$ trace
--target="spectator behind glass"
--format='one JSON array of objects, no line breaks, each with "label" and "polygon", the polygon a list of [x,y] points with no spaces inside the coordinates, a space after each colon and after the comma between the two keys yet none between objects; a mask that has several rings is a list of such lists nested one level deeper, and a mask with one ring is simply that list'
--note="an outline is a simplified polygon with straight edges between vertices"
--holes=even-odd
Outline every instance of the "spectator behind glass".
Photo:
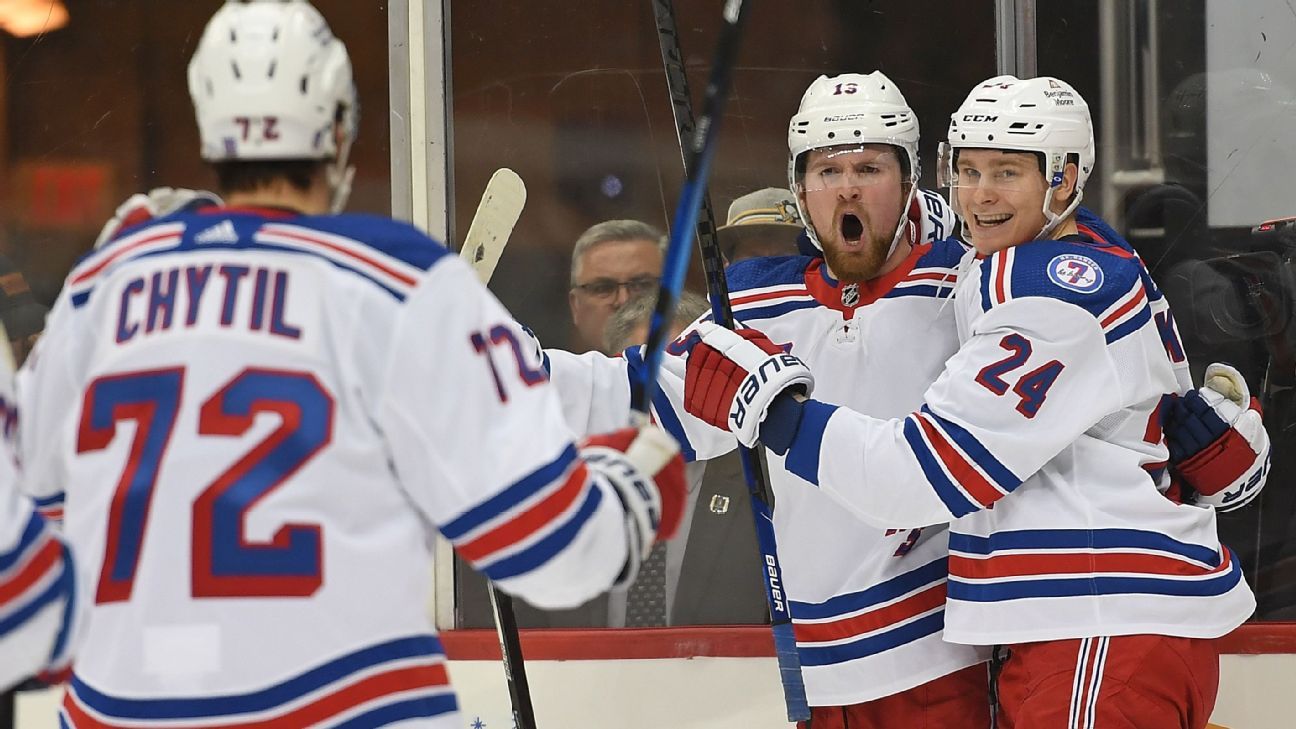
[{"label": "spectator behind glass", "polygon": [[784,188],[765,188],[739,197],[730,205],[726,224],[716,230],[722,254],[727,264],[732,264],[749,258],[798,255],[796,239],[804,229],[791,192]]},{"label": "spectator behind glass", "polygon": [[8,258],[0,256],[0,320],[3,324],[13,351],[15,366],[21,366],[43,329],[48,308],[36,300],[23,274]]},{"label": "spectator behind glass", "polygon": [[573,323],[577,331],[579,341],[575,351],[583,349],[602,349],[606,324],[610,316],[632,298],[654,292],[659,284],[666,241],[660,230],[643,222],[634,220],[609,220],[590,227],[576,241],[572,255],[569,301]]},{"label": "spectator behind glass", "polygon": [[[763,623],[766,619],[763,585],[756,569],[743,566],[756,564],[759,556],[746,502],[747,490],[737,452],[710,461],[687,464],[689,493],[680,530],[672,541],[660,546],[664,580],[664,614],[653,613],[639,601],[651,600],[652,587],[638,584],[608,594],[608,627],[632,627],[748,623]],[[608,319],[604,340],[604,351],[617,352],[645,343],[657,296],[652,293],[629,300]],[[705,297],[686,291],[681,293],[669,335],[672,339],[711,309]],[[643,569],[639,580],[651,579],[652,569]],[[644,565],[652,565],[654,558],[650,556]],[[703,509],[695,508],[701,500]]]},{"label": "spectator behind glass", "polygon": [[[629,347],[646,343],[652,313],[656,305],[656,291],[631,298],[608,318],[602,340],[603,351],[614,354],[619,353]],[[682,291],[674,313],[673,322],[668,336],[672,340],[690,324],[711,310],[705,297],[689,291]]]}]

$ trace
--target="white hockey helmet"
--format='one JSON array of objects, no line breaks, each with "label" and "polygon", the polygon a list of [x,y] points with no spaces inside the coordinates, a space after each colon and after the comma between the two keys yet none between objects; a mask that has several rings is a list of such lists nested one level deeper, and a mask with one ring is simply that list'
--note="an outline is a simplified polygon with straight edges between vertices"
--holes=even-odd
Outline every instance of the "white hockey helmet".
[{"label": "white hockey helmet", "polygon": [[894,250],[905,230],[908,210],[916,193],[920,170],[918,150],[919,128],[916,116],[895,84],[879,70],[868,74],[849,73],[831,77],[821,76],[811,83],[804,94],[797,112],[791,119],[788,136],[788,177],[802,221],[806,221],[807,235],[817,248],[822,248],[802,202],[804,161],[801,157],[812,150],[846,145],[887,144],[901,149],[907,158],[910,188],[891,246]]},{"label": "white hockey helmet", "polygon": [[[336,160],[329,173],[336,211],[344,204],[353,172],[346,163],[356,133],[359,111],[351,64],[345,46],[333,34],[321,14],[305,0],[228,0],[209,21],[188,67],[188,79],[202,143],[202,158],[212,162],[235,160]],[[335,122],[340,124],[340,141],[335,131]]]},{"label": "white hockey helmet", "polygon": [[[1021,79],[1007,74],[990,79],[976,86],[951,118],[947,142],[941,144],[938,172],[941,186],[958,187],[954,153],[961,148],[986,148],[1040,153],[1043,157],[1044,176],[1050,190],[1062,184],[1065,167],[1070,159],[1078,166],[1075,192],[1068,207],[1059,215],[1050,209],[1051,195],[1045,195],[1042,211],[1048,221],[1038,236],[1044,239],[1079,206],[1085,184],[1095,164],[1095,148],[1092,123],[1087,103],[1070,84],[1052,77]],[[962,217],[957,191],[952,191],[950,197],[954,212]]]}]

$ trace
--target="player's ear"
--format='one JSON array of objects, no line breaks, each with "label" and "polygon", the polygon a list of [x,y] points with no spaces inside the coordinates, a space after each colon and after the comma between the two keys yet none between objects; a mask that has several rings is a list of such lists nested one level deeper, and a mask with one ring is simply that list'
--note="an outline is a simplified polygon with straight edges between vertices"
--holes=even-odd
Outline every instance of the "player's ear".
[{"label": "player's ear", "polygon": [[1062,184],[1052,189],[1052,197],[1051,206],[1058,210],[1065,210],[1076,190],[1076,182],[1078,178],[1078,165],[1069,161],[1064,167]]}]

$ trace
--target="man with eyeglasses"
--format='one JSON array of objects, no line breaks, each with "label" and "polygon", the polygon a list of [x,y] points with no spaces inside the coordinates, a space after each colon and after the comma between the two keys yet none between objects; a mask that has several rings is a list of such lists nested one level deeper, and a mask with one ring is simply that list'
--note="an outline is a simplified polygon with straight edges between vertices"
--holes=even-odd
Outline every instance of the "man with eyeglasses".
[{"label": "man with eyeglasses", "polygon": [[604,335],[609,317],[629,300],[655,291],[659,284],[665,241],[662,232],[649,224],[634,220],[608,220],[590,227],[577,240],[573,249],[569,301],[572,317],[578,335],[577,350],[604,350]]}]

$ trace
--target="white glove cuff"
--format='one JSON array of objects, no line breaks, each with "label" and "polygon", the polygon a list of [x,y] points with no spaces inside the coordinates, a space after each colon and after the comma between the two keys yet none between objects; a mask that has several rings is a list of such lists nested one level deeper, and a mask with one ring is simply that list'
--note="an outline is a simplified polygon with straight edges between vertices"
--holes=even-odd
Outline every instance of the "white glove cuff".
[{"label": "white glove cuff", "polygon": [[[613,587],[621,587],[633,582],[642,561],[652,549],[661,517],[661,499],[657,487],[635,461],[632,455],[607,446],[588,446],[581,449],[581,455],[591,472],[602,477],[619,499],[625,513],[628,534],[627,563]],[[645,432],[653,432],[646,428],[631,446],[632,453]]]}]

